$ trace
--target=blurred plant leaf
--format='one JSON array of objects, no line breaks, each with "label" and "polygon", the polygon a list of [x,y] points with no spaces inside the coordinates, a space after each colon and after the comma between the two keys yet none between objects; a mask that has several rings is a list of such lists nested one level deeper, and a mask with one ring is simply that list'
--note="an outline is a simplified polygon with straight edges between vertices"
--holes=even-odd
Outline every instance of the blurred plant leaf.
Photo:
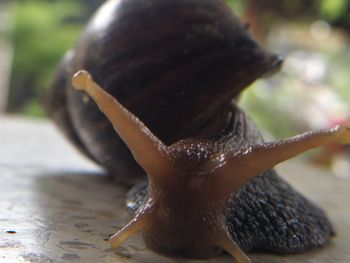
[{"label": "blurred plant leaf", "polygon": [[231,8],[236,12],[234,13],[241,14],[242,12],[244,7],[243,5],[243,1],[241,0],[226,0],[226,1]]},{"label": "blurred plant leaf", "polygon": [[[13,73],[11,82],[10,101],[14,108],[22,103],[33,103],[29,97],[39,97],[39,101],[43,100],[44,92],[48,86],[55,68],[63,53],[72,46],[76,40],[81,28],[79,24],[74,22],[75,18],[80,16],[84,9],[82,5],[78,2],[72,1],[18,1],[15,14],[16,16],[16,25],[12,35],[12,39],[15,47],[15,54],[13,64]],[[29,108],[25,106],[23,109]],[[22,110],[20,108],[15,110]]]},{"label": "blurred plant leaf", "polygon": [[322,0],[320,4],[320,12],[323,17],[328,20],[333,21],[340,17],[341,16],[343,16],[347,10],[347,8],[349,5],[349,1],[347,0]]}]

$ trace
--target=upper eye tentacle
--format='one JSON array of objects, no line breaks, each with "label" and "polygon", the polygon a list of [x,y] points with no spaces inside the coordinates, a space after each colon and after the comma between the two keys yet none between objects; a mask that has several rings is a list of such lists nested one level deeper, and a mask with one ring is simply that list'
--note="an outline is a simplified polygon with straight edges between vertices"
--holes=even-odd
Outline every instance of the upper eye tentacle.
[{"label": "upper eye tentacle", "polygon": [[154,179],[164,174],[171,164],[168,152],[168,147],[155,136],[145,125],[145,124],[125,108],[113,97],[105,91],[95,82],[87,71],[81,70],[74,75],[72,81],[72,86],[79,90],[83,90],[89,94],[109,120],[118,134],[126,144],[131,151],[135,159],[152,178]]}]

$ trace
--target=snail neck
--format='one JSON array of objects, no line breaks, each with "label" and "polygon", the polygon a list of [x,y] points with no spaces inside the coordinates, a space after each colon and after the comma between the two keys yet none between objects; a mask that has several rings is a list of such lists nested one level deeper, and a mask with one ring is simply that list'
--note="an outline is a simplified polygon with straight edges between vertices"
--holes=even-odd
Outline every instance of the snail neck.
[{"label": "snail neck", "polygon": [[201,125],[198,125],[193,127],[189,127],[188,131],[193,131],[189,134],[187,134],[182,137],[185,138],[190,138],[190,137],[194,138],[198,137],[203,138],[210,138],[215,137],[221,134],[225,130],[226,130],[229,124],[231,118],[235,116],[235,112],[233,109],[231,104],[228,104],[219,109],[211,115],[204,120],[206,121],[202,121]]}]

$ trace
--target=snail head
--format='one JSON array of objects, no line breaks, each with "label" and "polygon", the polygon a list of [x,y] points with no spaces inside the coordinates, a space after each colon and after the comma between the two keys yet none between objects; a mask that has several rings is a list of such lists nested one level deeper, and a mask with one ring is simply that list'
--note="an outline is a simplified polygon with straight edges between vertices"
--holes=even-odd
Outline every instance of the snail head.
[{"label": "snail head", "polygon": [[250,180],[281,162],[305,151],[329,142],[337,142],[343,144],[350,143],[350,128],[339,126],[332,129],[307,133],[283,140],[249,146],[235,151],[231,151],[219,146],[216,141],[208,139],[185,139],[168,146],[161,141],[135,116],[94,82],[91,76],[85,71],[79,71],[73,78],[72,84],[77,89],[86,91],[97,104],[102,112],[107,116],[116,131],[130,149],[135,159],[143,168],[147,174],[149,182],[149,195],[146,204],[138,210],[135,216],[127,225],[111,238],[112,247],[117,248],[125,239],[141,231],[146,244],[150,248],[158,252],[169,255],[183,256],[193,258],[206,258],[215,256],[224,249],[236,258],[238,262],[249,262],[249,260],[232,239],[226,227],[225,216],[225,208],[230,195]]}]

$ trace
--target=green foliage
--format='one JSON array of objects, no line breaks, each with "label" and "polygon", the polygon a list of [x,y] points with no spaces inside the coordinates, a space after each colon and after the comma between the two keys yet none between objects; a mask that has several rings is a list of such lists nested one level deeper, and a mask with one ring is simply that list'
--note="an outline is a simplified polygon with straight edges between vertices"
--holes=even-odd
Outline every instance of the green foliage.
[{"label": "green foliage", "polygon": [[78,2],[72,1],[25,1],[18,1],[15,12],[16,20],[16,26],[12,36],[15,47],[15,53],[11,86],[10,101],[15,107],[23,102],[28,104],[23,107],[15,110],[36,109],[30,111],[43,116],[44,112],[28,97],[32,97],[35,101],[39,102],[43,101],[45,90],[48,86],[56,66],[65,51],[73,46],[82,27],[76,23],[71,23],[68,21],[80,16],[84,9]]},{"label": "green foliage", "polygon": [[345,51],[334,54],[331,54],[328,59],[330,64],[332,65],[331,73],[329,75],[328,80],[327,80],[336,91],[345,103],[348,104],[348,103],[350,99],[350,91],[349,87],[350,79],[349,68],[350,54],[350,50]]},{"label": "green foliage", "polygon": [[348,0],[324,0],[320,1],[320,12],[323,17],[330,21],[333,21],[337,19],[342,16],[346,15],[347,10],[350,3]]},{"label": "green foliage", "polygon": [[243,2],[242,0],[226,0],[226,1],[229,5],[235,12],[236,13],[238,14],[242,13],[243,9],[244,9]]}]

